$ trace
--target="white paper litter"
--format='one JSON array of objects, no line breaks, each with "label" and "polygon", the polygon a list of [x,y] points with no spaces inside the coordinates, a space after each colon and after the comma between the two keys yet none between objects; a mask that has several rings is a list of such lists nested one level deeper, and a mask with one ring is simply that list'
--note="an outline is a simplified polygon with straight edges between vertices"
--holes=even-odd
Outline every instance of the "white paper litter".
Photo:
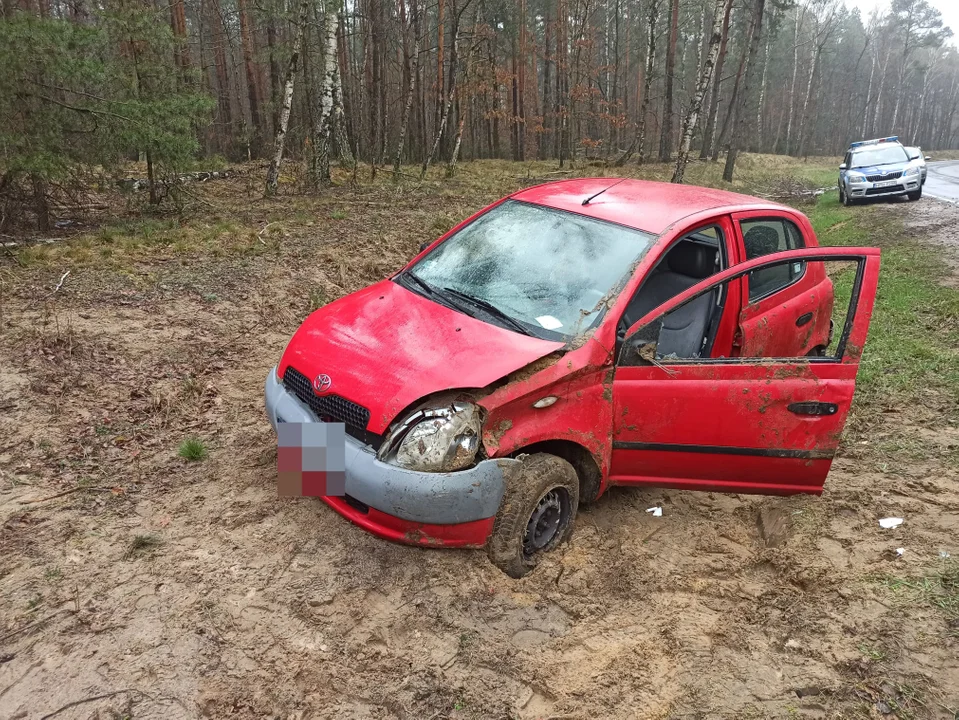
[{"label": "white paper litter", "polygon": [[940,550],[939,553],[939,557],[942,559],[946,559],[950,558],[950,553],[944,550]]},{"label": "white paper litter", "polygon": [[897,548],[896,551],[897,555],[901,557],[904,554],[905,550],[904,548]]},{"label": "white paper litter", "polygon": [[540,325],[546,329],[551,330],[555,330],[563,326],[563,323],[555,317],[549,315],[545,315],[535,318]]},{"label": "white paper litter", "polygon": [[655,517],[662,517],[663,513],[663,508],[656,506],[658,507],[652,507],[647,509],[646,512],[651,513]]},{"label": "white paper litter", "polygon": [[904,518],[890,517],[888,518],[884,518],[879,520],[880,526],[885,529],[889,529],[896,528],[904,522]]}]

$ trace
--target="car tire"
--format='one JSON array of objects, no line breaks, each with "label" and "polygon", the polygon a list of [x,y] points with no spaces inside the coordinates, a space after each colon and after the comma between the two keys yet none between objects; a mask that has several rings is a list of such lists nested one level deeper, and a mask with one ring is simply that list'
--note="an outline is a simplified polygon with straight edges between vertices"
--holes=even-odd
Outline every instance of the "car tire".
[{"label": "car tire", "polygon": [[853,206],[853,201],[848,195],[842,185],[840,185],[840,191],[839,189],[840,197],[840,201],[843,206],[848,207]]},{"label": "car tire", "polygon": [[908,201],[918,201],[922,196],[922,188],[920,185],[920,189],[914,192],[907,193]]},{"label": "car tire", "polygon": [[564,459],[544,452],[524,457],[522,463],[509,479],[487,546],[487,553],[491,562],[512,578],[520,578],[531,572],[548,552],[553,550],[568,539],[572,533],[579,502],[579,480],[572,465]]}]

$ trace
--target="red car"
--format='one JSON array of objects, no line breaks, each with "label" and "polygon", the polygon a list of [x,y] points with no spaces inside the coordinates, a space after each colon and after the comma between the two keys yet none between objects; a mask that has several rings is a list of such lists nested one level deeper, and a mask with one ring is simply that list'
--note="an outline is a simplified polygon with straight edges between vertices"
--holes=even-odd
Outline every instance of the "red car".
[{"label": "red car", "polygon": [[849,410],[878,282],[878,248],[820,248],[807,217],[790,208],[719,190],[634,180],[576,179],[521,190],[473,215],[433,243],[392,277],[331,303],[307,318],[266,380],[266,407],[274,429],[278,422],[343,422],[346,430],[346,494],[322,498],[336,511],[379,537],[414,545],[486,547],[490,559],[512,577],[524,575],[571,534],[579,503],[594,501],[613,484],[766,494],[821,493]]}]

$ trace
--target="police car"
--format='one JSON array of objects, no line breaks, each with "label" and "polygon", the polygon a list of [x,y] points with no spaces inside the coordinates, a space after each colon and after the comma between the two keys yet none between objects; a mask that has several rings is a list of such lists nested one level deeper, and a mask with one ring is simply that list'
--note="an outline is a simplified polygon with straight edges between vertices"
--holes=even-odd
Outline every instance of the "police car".
[{"label": "police car", "polygon": [[852,143],[847,151],[843,162],[839,167],[840,172],[838,181],[840,201],[847,206],[869,198],[906,195],[910,201],[920,200],[922,193],[920,152],[909,152],[899,141],[897,135]]}]

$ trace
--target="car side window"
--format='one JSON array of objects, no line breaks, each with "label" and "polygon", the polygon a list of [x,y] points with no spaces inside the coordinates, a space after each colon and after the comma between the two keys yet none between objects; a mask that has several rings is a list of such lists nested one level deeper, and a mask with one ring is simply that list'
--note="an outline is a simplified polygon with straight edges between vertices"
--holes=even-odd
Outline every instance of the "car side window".
[{"label": "car side window", "polygon": [[[746,219],[740,222],[747,260],[787,250],[801,249],[805,247],[802,233],[794,223],[783,218]],[[749,291],[749,302],[755,302],[790,285],[803,275],[805,263],[797,262],[757,270],[747,276]]]}]

